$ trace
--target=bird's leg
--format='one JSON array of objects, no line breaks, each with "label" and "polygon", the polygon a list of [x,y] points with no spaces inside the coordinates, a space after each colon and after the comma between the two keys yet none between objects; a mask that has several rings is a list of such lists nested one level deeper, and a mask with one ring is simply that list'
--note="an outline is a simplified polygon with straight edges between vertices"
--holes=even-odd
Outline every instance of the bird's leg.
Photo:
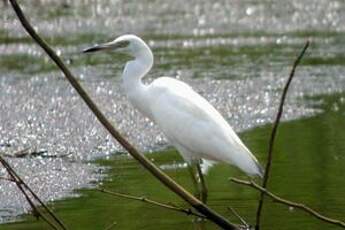
[{"label": "bird's leg", "polygon": [[201,190],[201,201],[206,204],[207,202],[208,194],[208,190],[204,176],[203,176],[200,164],[201,164],[201,161],[197,162],[196,166],[198,174],[200,180]]},{"label": "bird's leg", "polygon": [[194,196],[198,198],[199,200],[200,198],[200,193],[198,180],[194,171],[195,171],[193,165],[195,164],[191,164],[189,165],[188,163],[188,169],[191,176],[192,181],[194,186],[195,192],[194,191]]}]

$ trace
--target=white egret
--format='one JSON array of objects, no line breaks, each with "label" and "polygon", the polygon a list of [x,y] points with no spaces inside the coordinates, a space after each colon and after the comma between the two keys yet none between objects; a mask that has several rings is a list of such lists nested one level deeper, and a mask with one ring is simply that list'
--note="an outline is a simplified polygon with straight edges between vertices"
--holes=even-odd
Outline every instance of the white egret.
[{"label": "white egret", "polygon": [[[251,176],[262,176],[263,171],[254,155],[247,148],[219,112],[205,99],[184,82],[168,77],[161,77],[155,80],[150,84],[143,84],[142,79],[149,71],[153,64],[153,55],[147,44],[140,38],[134,35],[123,35],[110,42],[98,45],[84,50],[84,52],[91,52],[105,50],[118,51],[129,55],[132,59],[126,63],[122,76],[123,80],[124,88],[130,101],[141,113],[149,118],[157,124],[166,136],[170,143],[179,151],[183,158],[192,168],[195,163],[197,167],[202,191],[201,198],[206,202],[207,192],[199,164],[202,159],[227,163],[235,165],[246,173]],[[197,183],[195,177],[193,177],[195,183]],[[192,175],[195,176],[192,169]]]}]

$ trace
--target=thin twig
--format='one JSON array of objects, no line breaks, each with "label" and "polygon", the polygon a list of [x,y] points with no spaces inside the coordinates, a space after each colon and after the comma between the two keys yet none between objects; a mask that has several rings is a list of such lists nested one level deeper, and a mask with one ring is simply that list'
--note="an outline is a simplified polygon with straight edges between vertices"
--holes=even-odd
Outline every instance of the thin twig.
[{"label": "thin twig", "polygon": [[11,178],[5,177],[0,177],[0,180],[4,180],[12,182],[14,182],[16,181]]},{"label": "thin twig", "polygon": [[0,155],[0,161],[2,165],[3,165],[11,179],[17,186],[18,188],[22,193],[31,207],[31,208],[33,212],[33,214],[37,219],[40,215],[40,213],[34,203],[26,192],[24,188],[23,189],[23,185],[16,175],[16,174],[12,168],[5,159],[3,159]]},{"label": "thin twig", "polygon": [[104,230],[109,230],[113,228],[117,223],[115,220],[114,222],[105,228]]},{"label": "thin twig", "polygon": [[[265,169],[264,178],[263,177],[262,187],[266,189],[269,178],[272,163],[273,155],[273,149],[276,135],[280,121],[283,111],[283,109],[286,97],[290,84],[294,76],[295,70],[305,53],[310,43],[311,42],[307,41],[304,46],[302,50],[294,62],[288,79],[283,90],[281,97],[279,108],[273,126],[271,134],[269,141],[268,157]],[[261,214],[264,200],[264,197],[265,193],[261,193],[260,197],[256,214],[256,222],[255,229],[258,230],[260,229]]]},{"label": "thin twig", "polygon": [[144,197],[135,196],[127,194],[115,192],[103,189],[96,189],[99,191],[110,195],[119,197],[127,199],[140,201],[156,206],[164,208],[178,212],[184,213],[184,214],[196,216],[202,218],[207,218],[203,215],[199,215],[201,214],[192,211],[191,209],[187,208],[180,207],[174,204],[168,204],[152,200],[148,198]]},{"label": "thin twig", "polygon": [[3,153],[1,153],[1,156],[9,158],[17,157],[19,158],[24,156],[28,154],[29,150],[29,148],[25,148],[23,149],[11,154]]},{"label": "thin twig", "polygon": [[206,216],[206,218],[221,227],[227,229],[237,229],[237,227],[222,216],[196,198],[161,170],[136,149],[115,129],[86,92],[63,62],[54,51],[36,32],[27,20],[18,4],[17,4],[16,0],[10,0],[12,6],[21,23],[25,29],[34,40],[48,55],[60,69],[71,84],[97,118],[108,131],[131,155],[134,158],[162,183],[172,191],[187,202],[200,213]]},{"label": "thin twig", "polygon": [[245,228],[245,229],[249,229],[250,227],[250,225],[245,221],[243,217],[240,216],[238,212],[236,212],[236,210],[234,208],[230,207],[228,207],[228,209],[232,214],[233,212],[233,215],[237,217]]},{"label": "thin twig", "polygon": [[31,199],[27,191],[31,194],[38,203],[44,208],[51,218],[53,218],[56,222],[60,228],[65,230],[67,229],[64,225],[62,221],[46,206],[40,199],[31,189],[21,178],[9,164],[4,158],[0,156],[0,162],[4,167],[11,178],[18,188],[22,193],[26,199],[30,206],[33,211],[33,215],[36,217],[40,217],[54,229],[60,229],[53,223],[41,212],[39,210]]},{"label": "thin twig", "polygon": [[230,180],[235,183],[244,185],[249,186],[263,193],[268,196],[273,200],[279,203],[283,204],[302,210],[315,217],[325,222],[336,225],[340,227],[345,228],[345,222],[335,219],[327,217],[321,214],[313,209],[309,207],[304,204],[291,201],[282,198],[276,195],[259,185],[252,181],[241,180],[236,178],[231,178]]}]

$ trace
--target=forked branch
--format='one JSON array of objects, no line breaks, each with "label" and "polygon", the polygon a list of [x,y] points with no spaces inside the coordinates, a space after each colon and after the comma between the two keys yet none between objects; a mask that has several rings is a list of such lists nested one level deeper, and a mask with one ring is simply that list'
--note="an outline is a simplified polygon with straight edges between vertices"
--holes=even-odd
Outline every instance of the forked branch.
[{"label": "forked branch", "polygon": [[[296,68],[300,62],[306,51],[309,46],[310,42],[308,41],[307,41],[304,46],[302,50],[294,62],[288,79],[284,87],[280,102],[280,103],[276,117],[273,126],[269,142],[268,156],[265,169],[262,186],[264,188],[266,188],[269,179],[271,168],[273,157],[273,149],[276,135],[280,121],[283,111],[283,109],[286,97],[290,84],[294,76]],[[261,215],[264,199],[265,193],[261,192],[256,215],[256,222],[255,229],[258,230],[260,229],[260,225]]]},{"label": "forked branch", "polygon": [[345,228],[345,222],[336,219],[330,218],[321,214],[315,210],[309,207],[304,204],[295,202],[285,199],[282,198],[274,194],[273,193],[252,181],[241,180],[236,178],[231,178],[230,180],[235,183],[245,185],[253,188],[268,196],[273,200],[276,202],[286,205],[290,207],[293,207],[308,213],[309,214],[314,217],[328,223],[336,225],[340,227]]},{"label": "forked branch", "polygon": [[110,195],[127,199],[139,201],[163,208],[174,211],[186,214],[186,215],[190,215],[202,218],[205,218],[205,216],[199,214],[188,208],[185,208],[170,204],[160,202],[144,197],[135,196],[127,194],[121,193],[116,192],[103,189],[98,189],[96,190]]},{"label": "forked branch", "polygon": [[[21,178],[4,158],[0,155],[0,162],[6,170],[9,176],[10,177],[5,179],[11,181],[16,184],[18,188],[24,196],[29,204],[32,210],[35,217],[40,217],[54,229],[63,229],[63,230],[67,229],[61,220],[48,208],[38,196]],[[37,201],[43,208],[46,212],[48,216],[48,217],[37,207],[36,206],[34,201]]]}]

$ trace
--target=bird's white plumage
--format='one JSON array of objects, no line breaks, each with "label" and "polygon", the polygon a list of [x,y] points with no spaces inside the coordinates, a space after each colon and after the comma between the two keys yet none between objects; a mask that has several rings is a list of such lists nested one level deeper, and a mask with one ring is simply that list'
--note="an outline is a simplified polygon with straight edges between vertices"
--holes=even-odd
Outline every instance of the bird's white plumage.
[{"label": "bird's white plumage", "polygon": [[207,101],[186,84],[173,78],[161,77],[151,83],[148,88],[148,92],[152,97],[149,104],[154,120],[162,130],[170,141],[179,151],[188,163],[201,158],[216,161],[226,162],[237,166],[250,175],[261,174],[257,161],[255,158],[245,146],[233,130],[217,110]]},{"label": "bird's white plumage", "polygon": [[[153,56],[151,51],[144,41],[134,35],[124,35],[103,46],[108,49],[113,47],[132,56],[134,60],[127,62],[123,74],[123,81],[125,90],[131,103],[141,112],[155,122],[165,134],[172,145],[176,147],[183,157],[188,163],[192,163],[194,160],[205,159],[230,163],[238,167],[250,175],[262,175],[262,171],[257,160],[242,142],[230,126],[218,111],[205,99],[186,84],[178,80],[167,77],[158,78],[148,85],[143,84],[141,80],[151,68],[153,64]],[[123,48],[124,41],[129,45]],[[92,51],[100,48],[91,48]]]}]

